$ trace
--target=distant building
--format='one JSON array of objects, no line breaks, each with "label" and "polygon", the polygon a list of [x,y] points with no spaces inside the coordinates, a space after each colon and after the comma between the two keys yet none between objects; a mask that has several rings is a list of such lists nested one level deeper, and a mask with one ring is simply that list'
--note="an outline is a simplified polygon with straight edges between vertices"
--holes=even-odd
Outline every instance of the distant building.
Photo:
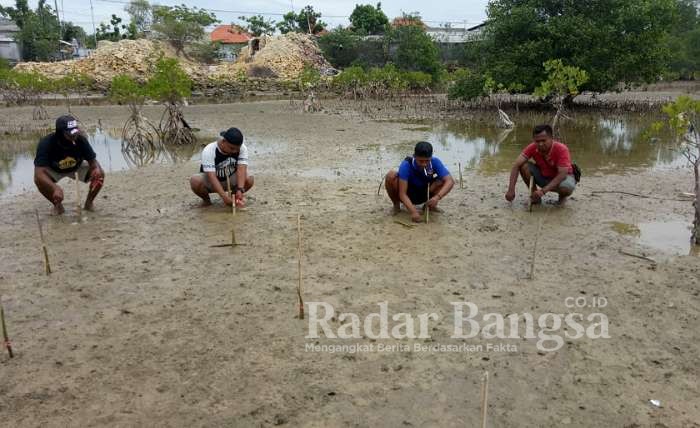
[{"label": "distant building", "polygon": [[482,39],[486,23],[482,23],[480,24],[469,28],[465,27],[446,26],[444,27],[426,27],[426,33],[439,43],[452,44],[460,44]]},{"label": "distant building", "polygon": [[417,18],[408,16],[398,17],[394,18],[391,24],[392,27],[395,28],[406,26],[410,26],[412,25],[419,26],[423,28],[427,28],[425,24],[421,20]]},{"label": "distant building", "polygon": [[21,48],[19,44],[15,39],[15,36],[20,30],[12,20],[6,18],[0,17],[0,58],[3,58],[13,63],[21,61]]},{"label": "distant building", "polygon": [[210,41],[220,44],[219,53],[219,58],[225,61],[235,61],[237,58],[239,53],[242,48],[248,46],[249,41],[254,38],[250,33],[235,25],[219,25],[214,29],[210,35]]}]

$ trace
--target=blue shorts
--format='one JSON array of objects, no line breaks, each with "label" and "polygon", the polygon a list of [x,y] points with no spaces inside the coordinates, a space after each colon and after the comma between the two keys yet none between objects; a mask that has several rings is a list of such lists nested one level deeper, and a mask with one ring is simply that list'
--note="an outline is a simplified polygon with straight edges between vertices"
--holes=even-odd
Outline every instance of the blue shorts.
[{"label": "blue shorts", "polygon": [[[529,171],[532,176],[535,180],[535,182],[540,188],[544,187],[550,183],[553,178],[548,177],[544,177],[541,173],[540,168],[536,164],[529,162],[528,165]],[[574,176],[570,173],[559,185],[558,187],[568,190],[573,192],[576,186],[576,182]]]}]

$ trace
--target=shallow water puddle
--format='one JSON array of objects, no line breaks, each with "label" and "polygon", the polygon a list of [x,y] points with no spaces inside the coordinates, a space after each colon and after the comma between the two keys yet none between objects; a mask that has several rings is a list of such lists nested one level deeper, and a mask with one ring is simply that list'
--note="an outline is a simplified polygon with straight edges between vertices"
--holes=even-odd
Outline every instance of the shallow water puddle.
[{"label": "shallow water puddle", "polygon": [[613,230],[622,235],[635,237],[637,242],[641,245],[646,246],[670,255],[700,255],[700,248],[691,244],[692,224],[684,221],[653,222],[639,223],[635,225],[631,224],[613,221],[609,222]]},{"label": "shallow water puddle", "polygon": [[[136,168],[150,164],[169,164],[199,159],[203,146],[211,142],[215,138],[200,140],[195,145],[168,147],[156,152],[147,152],[139,153],[122,149],[122,139],[108,132],[97,130],[87,135],[99,161],[106,173]],[[33,161],[37,144],[40,136],[32,135],[7,144],[0,144],[0,195],[9,195],[34,190],[33,177]],[[254,141],[245,142],[253,154],[262,155],[274,152],[279,153],[283,148],[282,144],[267,142],[263,145],[259,145]]]},{"label": "shallow water puddle", "polygon": [[[569,146],[573,160],[583,169],[584,175],[595,174],[612,174],[623,173],[633,168],[654,168],[681,167],[685,165],[682,155],[673,149],[672,141],[652,140],[644,136],[644,132],[654,119],[650,117],[632,114],[610,117],[604,114],[578,114],[575,121],[568,121],[561,127],[559,138]],[[498,129],[491,123],[483,121],[416,121],[410,129],[402,126],[402,130],[415,131],[415,140],[402,145],[387,142],[386,149],[397,161],[410,154],[415,143],[422,140],[432,142],[435,154],[452,170],[459,162],[465,170],[473,169],[483,174],[494,175],[509,171],[514,160],[530,140],[532,127],[541,121],[547,121],[545,117],[529,116],[517,121],[516,128],[510,130]],[[399,124],[406,125],[405,120]]]}]

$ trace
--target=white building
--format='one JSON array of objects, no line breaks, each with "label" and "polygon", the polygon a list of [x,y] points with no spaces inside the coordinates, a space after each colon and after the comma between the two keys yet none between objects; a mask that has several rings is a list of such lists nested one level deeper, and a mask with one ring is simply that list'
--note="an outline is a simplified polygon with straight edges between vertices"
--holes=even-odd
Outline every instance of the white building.
[{"label": "white building", "polygon": [[465,24],[463,27],[457,26],[426,27],[426,31],[437,43],[452,44],[462,44],[472,41],[479,40],[482,36],[486,23],[482,23],[476,26],[468,27]]},{"label": "white building", "polygon": [[21,52],[19,43],[15,41],[15,36],[19,31],[19,29],[13,21],[6,18],[0,17],[0,57],[8,60],[13,63],[19,62],[21,59]]}]

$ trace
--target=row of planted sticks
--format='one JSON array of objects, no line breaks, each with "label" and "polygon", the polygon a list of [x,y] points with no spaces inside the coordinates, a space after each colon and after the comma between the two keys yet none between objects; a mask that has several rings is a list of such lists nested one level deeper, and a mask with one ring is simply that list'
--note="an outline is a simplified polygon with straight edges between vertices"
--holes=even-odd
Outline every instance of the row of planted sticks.
[{"label": "row of planted sticks", "polygon": [[[297,287],[298,309],[298,318],[303,320],[305,316],[304,309],[304,304],[302,295],[303,285],[303,270],[302,266],[303,252],[303,236],[302,231],[301,214],[297,214],[297,221],[298,282]],[[486,428],[488,405],[488,393],[489,377],[487,371],[482,378],[481,393],[481,427]],[[229,178],[227,185],[229,194],[232,200],[231,244],[215,245],[215,247],[229,246],[233,248],[237,246],[246,245],[237,241],[235,231],[236,205],[235,195],[232,191]],[[45,271],[46,276],[51,273],[51,268],[48,255],[48,251],[38,211],[39,210],[35,210],[35,214],[40,237]],[[3,342],[8,352],[10,358],[14,357],[12,348],[7,331],[2,300],[0,295],[0,324],[2,328]],[[82,213],[80,209],[80,195],[76,173],[76,191],[78,210],[78,214],[82,221]],[[460,169],[460,188],[463,188],[462,179],[461,166]],[[429,220],[429,210],[426,208],[426,224]]]}]

